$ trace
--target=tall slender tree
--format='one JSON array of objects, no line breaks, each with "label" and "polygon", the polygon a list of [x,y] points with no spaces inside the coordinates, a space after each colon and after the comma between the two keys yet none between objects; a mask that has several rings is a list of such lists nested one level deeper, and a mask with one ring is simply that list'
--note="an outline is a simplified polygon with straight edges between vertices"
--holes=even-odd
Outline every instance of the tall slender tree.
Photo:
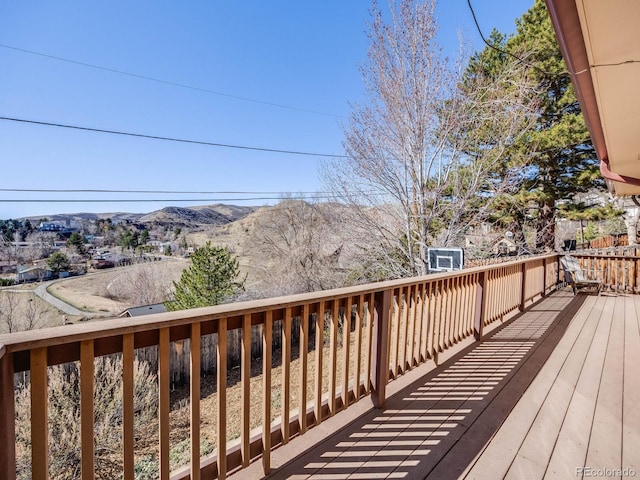
[{"label": "tall slender tree", "polygon": [[536,234],[536,248],[550,250],[555,247],[555,228],[559,202],[572,202],[576,194],[605,186],[597,173],[597,158],[589,136],[571,80],[560,51],[544,0],[535,0],[534,6],[516,21],[516,34],[507,40],[506,49],[517,57],[522,51],[530,52],[526,60],[535,67],[531,71],[537,85],[539,106],[536,127],[531,134],[530,140],[536,147],[519,193],[520,206],[533,205],[532,213]]},{"label": "tall slender tree", "polygon": [[[492,79],[483,74],[470,79],[463,85],[464,59],[452,61],[443,56],[436,37],[435,1],[398,0],[390,2],[391,15],[388,21],[375,7],[369,33],[370,45],[367,64],[361,69],[368,96],[366,102],[355,106],[345,129],[345,149],[349,157],[330,164],[326,171],[327,184],[355,211],[352,232],[361,231],[365,257],[377,259],[376,278],[428,274],[427,247],[432,246],[460,245],[466,230],[485,214],[487,196],[495,196],[511,184],[512,178],[494,174],[509,147],[528,130],[531,114],[530,89],[525,81],[513,82],[527,76],[510,71],[527,68],[519,62],[505,62]],[[492,149],[473,148],[479,137]]]}]

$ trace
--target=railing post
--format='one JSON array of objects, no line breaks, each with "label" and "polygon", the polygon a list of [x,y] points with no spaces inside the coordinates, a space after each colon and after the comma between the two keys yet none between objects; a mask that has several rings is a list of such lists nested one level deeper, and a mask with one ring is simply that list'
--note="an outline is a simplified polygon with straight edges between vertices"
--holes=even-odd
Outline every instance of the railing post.
[{"label": "railing post", "polygon": [[487,271],[479,272],[478,285],[476,295],[476,302],[474,324],[474,336],[477,341],[482,341],[483,329],[485,314],[487,291],[486,279]]},{"label": "railing post", "polygon": [[373,403],[376,408],[382,408],[386,400],[386,386],[388,382],[389,370],[389,332],[390,324],[389,320],[391,304],[391,290],[386,290],[382,292],[376,292],[374,298],[373,337],[373,350],[372,354],[373,360],[371,368],[371,376],[373,380],[373,386],[371,394]]},{"label": "railing post", "polygon": [[546,297],[547,291],[547,258],[543,258],[543,281],[542,298]]},{"label": "railing post", "polygon": [[521,272],[522,270],[521,289],[520,310],[522,313],[525,309],[526,303],[526,290],[527,284],[526,286],[527,272],[527,263],[526,261],[522,263]]},{"label": "railing post", "polygon": [[4,354],[0,360],[0,465],[0,478],[11,480],[15,480],[16,476],[15,428],[14,380],[13,354],[4,352]]}]

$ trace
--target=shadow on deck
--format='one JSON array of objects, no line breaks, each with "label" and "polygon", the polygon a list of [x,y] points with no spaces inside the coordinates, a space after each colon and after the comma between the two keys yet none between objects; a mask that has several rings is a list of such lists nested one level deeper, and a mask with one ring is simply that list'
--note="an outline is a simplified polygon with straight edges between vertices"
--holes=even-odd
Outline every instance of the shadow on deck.
[{"label": "shadow on deck", "polygon": [[[322,425],[274,452],[273,469],[268,478],[296,480],[319,479],[430,478],[445,479],[463,477],[476,478],[472,466],[481,466],[487,447],[561,340],[572,321],[589,297],[582,295],[576,297],[565,291],[558,291],[488,335],[482,343],[473,343],[437,368],[421,367],[408,374],[418,379],[389,397],[384,409],[369,408],[338,413],[326,426]],[[241,478],[261,478],[257,463],[239,473]],[[504,476],[488,470],[487,479]]]}]

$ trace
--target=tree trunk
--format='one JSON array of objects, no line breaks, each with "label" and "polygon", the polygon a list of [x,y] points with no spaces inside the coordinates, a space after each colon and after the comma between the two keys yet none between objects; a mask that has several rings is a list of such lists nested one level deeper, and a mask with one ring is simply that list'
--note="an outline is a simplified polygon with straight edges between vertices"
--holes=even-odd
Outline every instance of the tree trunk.
[{"label": "tree trunk", "polygon": [[625,213],[625,217],[624,221],[627,229],[628,241],[629,246],[635,246],[638,244],[637,239],[637,235],[638,223],[640,219],[640,209],[634,209],[634,214]]},{"label": "tree trunk", "polygon": [[539,206],[537,226],[536,243],[536,249],[539,251],[553,251],[555,247],[555,221],[554,202],[552,201],[541,202]]}]

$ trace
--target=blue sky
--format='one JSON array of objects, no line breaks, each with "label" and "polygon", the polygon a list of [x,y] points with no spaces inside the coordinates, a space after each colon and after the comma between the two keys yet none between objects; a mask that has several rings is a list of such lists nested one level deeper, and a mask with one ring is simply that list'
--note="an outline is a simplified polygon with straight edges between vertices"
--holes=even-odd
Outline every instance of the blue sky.
[{"label": "blue sky", "polygon": [[[51,2],[0,0],[0,44],[230,95],[295,108],[286,108],[165,84],[0,47],[0,116],[226,144],[342,155],[342,123],[349,114],[349,104],[362,99],[363,89],[359,68],[366,58],[368,43],[365,32],[371,3],[364,0],[326,0],[320,2],[265,0],[172,2],[168,1]],[[136,190],[197,191],[315,192],[324,190],[318,174],[321,158],[151,140],[56,128],[0,120],[0,189]],[[213,194],[55,193],[0,191],[0,219],[74,212],[148,212],[168,205],[187,206],[262,195]],[[483,47],[465,0],[444,0],[439,3],[440,40],[446,53],[454,56],[458,49],[458,32],[475,50]],[[473,5],[485,36],[495,27],[508,34],[515,30],[515,19],[532,6],[533,0],[474,0]],[[30,203],[31,199],[162,200],[142,203]],[[266,200],[229,201],[223,203],[262,205]]]}]

